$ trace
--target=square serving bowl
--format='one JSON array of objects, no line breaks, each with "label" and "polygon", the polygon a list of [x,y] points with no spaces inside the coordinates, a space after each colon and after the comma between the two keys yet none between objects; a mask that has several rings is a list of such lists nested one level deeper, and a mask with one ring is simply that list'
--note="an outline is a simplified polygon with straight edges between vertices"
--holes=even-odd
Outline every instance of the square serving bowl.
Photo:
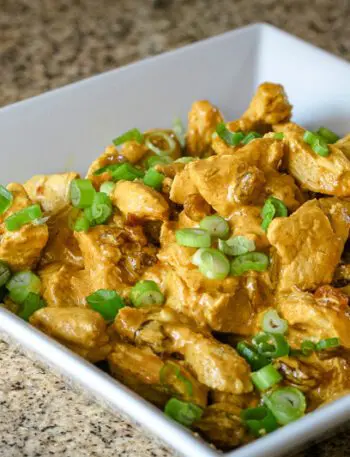
[{"label": "square serving bowl", "polygon": [[[257,85],[264,81],[280,82],[284,85],[294,107],[294,120],[311,128],[324,125],[342,134],[350,130],[350,65],[342,60],[268,25],[258,24],[237,30],[73,84],[0,110],[0,151],[1,157],[0,180],[3,184],[13,181],[22,182],[34,174],[74,170],[84,173],[89,163],[100,154],[115,136],[132,127],[143,129],[170,126],[174,117],[180,115],[184,120],[193,100],[208,99],[221,108],[228,119],[234,119],[244,111]],[[4,309],[0,309],[0,333],[3,338],[13,341],[29,354],[44,362],[93,395],[96,399],[114,409],[121,411],[159,436],[180,453],[189,457],[213,457],[221,454],[183,428],[168,419],[156,408],[107,375]],[[350,419],[350,395],[306,416],[302,419],[248,445],[226,454],[233,457],[272,457],[290,453],[325,436],[331,429]]]}]

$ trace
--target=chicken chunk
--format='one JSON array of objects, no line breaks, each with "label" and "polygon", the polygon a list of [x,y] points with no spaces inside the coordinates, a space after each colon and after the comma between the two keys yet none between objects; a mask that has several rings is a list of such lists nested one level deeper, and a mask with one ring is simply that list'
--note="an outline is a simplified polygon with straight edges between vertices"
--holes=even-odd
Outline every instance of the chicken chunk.
[{"label": "chicken chunk", "polygon": [[[303,204],[297,211],[287,218],[276,218],[270,224],[267,235],[271,244],[276,250],[276,265],[279,271],[278,287],[279,291],[287,291],[297,287],[303,290],[311,290],[320,285],[330,283],[337,265],[340,259],[349,230],[349,219],[346,212],[337,220],[338,226],[333,225],[318,200],[312,200]],[[339,204],[335,201],[334,205]]]},{"label": "chicken chunk", "polygon": [[123,181],[119,181],[116,185],[111,197],[113,204],[119,208],[124,215],[133,215],[142,220],[160,220],[164,221],[168,218],[169,210],[169,205],[160,193],[140,182]]},{"label": "chicken chunk", "polygon": [[219,110],[207,101],[205,100],[195,102],[192,106],[188,116],[187,148],[189,155],[193,156],[202,157],[211,152],[211,148],[212,136],[215,131],[217,124],[223,121],[223,117]]},{"label": "chicken chunk", "polygon": [[184,202],[184,212],[192,221],[199,222],[205,217],[211,214],[211,208],[209,204],[202,198],[200,194],[189,194],[186,198]]},{"label": "chicken chunk", "polygon": [[305,200],[304,196],[296,184],[292,176],[285,174],[278,173],[273,169],[265,173],[266,184],[265,185],[265,190],[268,195],[271,195],[281,200],[287,207],[291,211],[295,211]]},{"label": "chicken chunk", "polygon": [[144,157],[148,150],[147,149],[144,144],[141,144],[136,141],[132,140],[133,141],[128,141],[124,143],[121,149],[120,154],[129,162],[133,164],[137,163],[138,162]]},{"label": "chicken chunk", "polygon": [[30,199],[35,203],[39,203],[46,214],[47,212],[50,216],[56,214],[69,205],[70,201],[69,194],[71,180],[79,178],[78,173],[70,172],[65,173],[46,175],[38,175],[34,176],[23,185]]},{"label": "chicken chunk", "polygon": [[350,134],[349,134],[344,137],[338,140],[334,145],[337,148],[341,150],[346,157],[350,160]]},{"label": "chicken chunk", "polygon": [[176,174],[172,183],[169,196],[172,201],[179,204],[184,204],[185,200],[189,195],[198,194],[197,188],[193,182],[190,173],[188,164],[183,170]]},{"label": "chicken chunk", "polygon": [[102,316],[93,310],[81,308],[51,308],[45,307],[35,312],[30,318],[30,323],[48,335],[54,338],[89,360],[93,362],[105,359],[111,348],[106,330],[106,324]]},{"label": "chicken chunk", "polygon": [[265,232],[261,226],[262,219],[261,216],[261,206],[245,205],[241,206],[237,206],[233,212],[229,216],[228,220],[233,236],[242,235],[254,241],[256,246],[257,250],[264,249],[270,245]]},{"label": "chicken chunk", "polygon": [[94,180],[94,173],[101,168],[110,165],[123,162],[126,159],[119,152],[114,145],[110,145],[105,149],[104,153],[93,162],[90,166],[87,173],[87,178]]}]

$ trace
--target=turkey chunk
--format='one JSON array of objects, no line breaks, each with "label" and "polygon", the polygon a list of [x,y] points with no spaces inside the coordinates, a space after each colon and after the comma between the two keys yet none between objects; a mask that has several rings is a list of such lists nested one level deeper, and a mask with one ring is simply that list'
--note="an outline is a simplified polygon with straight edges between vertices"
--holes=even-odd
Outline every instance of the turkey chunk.
[{"label": "turkey chunk", "polygon": [[151,220],[166,220],[168,217],[169,209],[169,205],[161,194],[153,189],[140,182],[123,181],[119,181],[116,185],[111,197],[113,204],[119,208],[124,215],[133,215],[140,219]]},{"label": "turkey chunk", "polygon": [[102,316],[93,310],[81,308],[49,308],[45,307],[35,312],[30,318],[30,323],[48,335],[56,339],[60,342],[89,360],[94,362],[105,359],[111,348],[109,344],[109,340],[106,330],[106,324]]},{"label": "turkey chunk", "polygon": [[[337,265],[340,259],[349,230],[349,217],[347,212],[337,218],[337,226],[327,216],[327,212],[323,210],[322,205],[316,200],[312,200],[303,204],[297,211],[287,218],[276,218],[270,224],[267,235],[270,242],[276,251],[276,263],[279,273],[278,290],[283,291],[290,290],[295,286],[303,290],[315,289],[319,285],[330,283]],[[335,202],[335,206],[339,203]]]},{"label": "turkey chunk", "polygon": [[47,175],[38,175],[34,176],[23,185],[30,199],[35,203],[39,203],[44,211],[50,215],[56,214],[70,204],[69,193],[71,181],[79,177],[78,173],[71,172],[67,173]]}]

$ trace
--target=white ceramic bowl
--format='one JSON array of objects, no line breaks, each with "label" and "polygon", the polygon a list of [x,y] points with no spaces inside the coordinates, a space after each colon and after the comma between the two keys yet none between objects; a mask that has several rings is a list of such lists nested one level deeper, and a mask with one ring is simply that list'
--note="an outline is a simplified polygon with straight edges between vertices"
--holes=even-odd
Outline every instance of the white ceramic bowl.
[{"label": "white ceramic bowl", "polygon": [[[121,68],[4,108],[0,110],[0,150],[1,157],[0,182],[23,181],[34,174],[73,170],[84,172],[89,164],[115,136],[132,127],[143,129],[170,126],[174,116],[181,115],[184,119],[193,100],[207,98],[221,108],[229,120],[238,117],[245,109],[257,85],[266,80],[283,83],[294,107],[294,120],[312,128],[323,124],[340,133],[350,132],[350,65],[343,61],[296,38],[265,24],[259,24],[244,28]],[[22,348],[66,376],[70,382],[77,383],[109,407],[122,411],[169,443],[174,449],[187,456],[215,457],[219,454],[184,428],[169,420],[158,410],[115,380],[5,310],[0,308],[0,332],[3,337],[17,342]],[[333,428],[350,418],[350,396],[347,396],[253,443],[227,454],[236,457],[272,457],[288,453],[323,437]]]}]

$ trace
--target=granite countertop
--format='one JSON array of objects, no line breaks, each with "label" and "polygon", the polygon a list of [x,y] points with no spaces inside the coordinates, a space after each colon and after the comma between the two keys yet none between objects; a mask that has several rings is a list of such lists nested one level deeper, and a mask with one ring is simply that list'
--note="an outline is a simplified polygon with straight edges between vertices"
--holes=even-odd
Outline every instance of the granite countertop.
[{"label": "granite countertop", "polygon": [[[350,15],[350,0],[315,0],[311,3],[306,0],[163,0],[0,0],[0,66],[1,70],[0,105],[4,105],[118,66],[229,30],[252,22],[265,21],[291,32],[350,61],[350,36],[348,22]],[[175,455],[145,431],[131,424],[121,416],[106,411],[83,395],[72,391],[63,381],[22,355],[16,348],[0,341],[0,455],[6,457],[75,456],[169,457]],[[342,430],[334,437],[309,449],[299,456],[338,457],[350,456],[348,441],[349,429]]]}]

